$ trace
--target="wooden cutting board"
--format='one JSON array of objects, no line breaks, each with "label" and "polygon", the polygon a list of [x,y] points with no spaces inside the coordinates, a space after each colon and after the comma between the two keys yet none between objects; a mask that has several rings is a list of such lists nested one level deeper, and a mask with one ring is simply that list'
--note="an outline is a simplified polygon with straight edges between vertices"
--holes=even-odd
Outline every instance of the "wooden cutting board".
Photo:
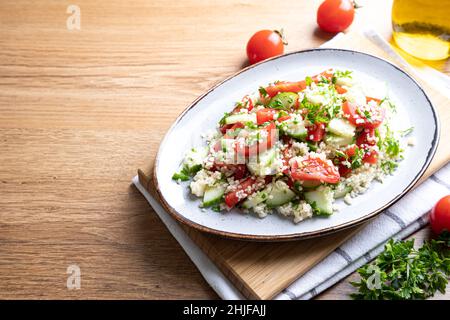
[{"label": "wooden cutting board", "polygon": [[[246,297],[254,299],[271,299],[338,247],[347,239],[364,227],[365,224],[319,238],[298,241],[277,243],[267,243],[249,242],[226,239],[201,232],[183,225],[186,232],[193,240]],[[435,156],[430,166],[420,181],[421,182],[450,160],[450,113],[449,100],[444,96],[424,83],[421,83],[439,113],[441,125],[441,139]],[[395,63],[386,53],[368,39],[357,33],[349,34],[333,43],[333,47],[351,49],[373,54]],[[157,197],[151,178],[152,174],[138,170],[140,181],[149,191],[153,196]],[[400,66],[405,70],[408,66]]]}]

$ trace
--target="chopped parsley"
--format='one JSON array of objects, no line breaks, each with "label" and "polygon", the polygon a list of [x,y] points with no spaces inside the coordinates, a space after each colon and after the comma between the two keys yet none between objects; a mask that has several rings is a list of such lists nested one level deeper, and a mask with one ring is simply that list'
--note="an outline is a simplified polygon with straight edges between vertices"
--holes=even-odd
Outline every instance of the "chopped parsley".
[{"label": "chopped parsley", "polygon": [[352,78],[352,71],[348,70],[344,71],[338,70],[336,70],[333,75],[332,78],[331,82],[334,84],[335,84],[338,78]]},{"label": "chopped parsley", "polygon": [[225,121],[227,117],[231,115],[231,113],[227,112],[225,112],[223,117],[220,119],[219,124],[221,125],[225,125]]},{"label": "chopped parsley", "polygon": [[307,86],[310,86],[311,85],[313,81],[311,77],[309,76],[308,75],[305,79],[305,82]]},{"label": "chopped parsley", "polygon": [[376,300],[388,300],[425,299],[433,296],[437,291],[445,293],[447,283],[450,276],[450,253],[447,245],[447,239],[441,238],[437,240],[426,241],[419,249],[414,248],[414,239],[405,241],[398,241],[396,242],[392,239],[386,243],[384,252],[379,255],[373,263],[364,266],[357,270],[361,278],[359,282],[350,283],[359,291],[350,295],[353,299]]},{"label": "chopped parsley", "polygon": [[301,107],[307,109],[308,111],[305,118],[313,124],[318,123],[327,123],[329,122],[329,118],[327,117],[327,113],[325,109],[320,106],[322,105],[316,105],[308,101],[305,96],[301,103]]},{"label": "chopped parsley", "polygon": [[375,131],[375,135],[379,138],[379,140],[377,144],[379,149],[385,152],[386,155],[392,159],[402,158],[401,154],[404,150],[400,147],[400,141],[396,138],[395,137],[393,132],[386,125],[386,134],[384,139],[381,139],[378,129]]},{"label": "chopped parsley", "polygon": [[414,128],[415,127],[412,127],[408,128],[402,131],[400,131],[401,136],[403,137],[407,136],[413,132]]},{"label": "chopped parsley", "polygon": [[265,97],[269,95],[268,94],[265,88],[263,87],[259,87],[259,88],[258,90],[261,95],[261,96]]}]

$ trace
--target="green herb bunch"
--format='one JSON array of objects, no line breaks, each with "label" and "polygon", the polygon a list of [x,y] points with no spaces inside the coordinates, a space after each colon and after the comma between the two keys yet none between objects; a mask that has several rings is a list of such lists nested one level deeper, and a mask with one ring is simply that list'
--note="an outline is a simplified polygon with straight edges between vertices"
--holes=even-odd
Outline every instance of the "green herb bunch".
[{"label": "green herb bunch", "polygon": [[445,293],[446,286],[450,275],[450,257],[448,247],[450,236],[449,238],[448,233],[437,240],[426,241],[420,249],[414,249],[414,239],[406,241],[395,241],[391,239],[385,246],[384,252],[379,255],[374,262],[359,269],[358,272],[361,277],[360,282],[351,282],[354,287],[358,288],[358,292],[350,295],[353,299],[379,300],[425,299],[432,296],[438,291]]}]

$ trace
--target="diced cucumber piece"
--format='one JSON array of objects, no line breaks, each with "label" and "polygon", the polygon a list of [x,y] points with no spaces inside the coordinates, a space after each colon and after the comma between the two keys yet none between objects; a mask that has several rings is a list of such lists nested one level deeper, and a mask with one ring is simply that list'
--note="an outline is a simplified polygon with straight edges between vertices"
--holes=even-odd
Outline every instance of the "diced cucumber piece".
[{"label": "diced cucumber piece", "polygon": [[249,113],[242,113],[240,114],[233,114],[225,118],[225,124],[234,124],[238,122],[246,123],[247,122],[251,122],[255,123],[257,122],[256,115],[255,113],[247,114]]},{"label": "diced cucumber piece", "polygon": [[355,135],[355,131],[356,127],[346,120],[345,119],[337,118],[333,118],[328,124],[327,131],[328,131],[334,134],[344,137],[352,137]]},{"label": "diced cucumber piece", "polygon": [[337,185],[334,191],[334,198],[336,199],[344,197],[346,195],[352,191],[352,187],[346,185],[342,183],[341,183]]},{"label": "diced cucumber piece", "polygon": [[278,165],[276,160],[278,155],[275,147],[270,149],[250,158],[248,164],[247,162],[247,167],[252,174],[257,176],[261,176],[272,175],[276,173]]},{"label": "diced cucumber piece", "polygon": [[208,149],[205,147],[202,147],[198,148],[193,148],[186,153],[183,163],[185,168],[187,169],[190,174],[193,174],[200,170],[204,160],[206,157],[208,153]]},{"label": "diced cucumber piece", "polygon": [[248,197],[242,204],[243,208],[248,209],[252,208],[261,203],[267,200],[270,192],[271,188],[266,188],[263,190],[258,192],[254,195]]},{"label": "diced cucumber piece", "polygon": [[321,215],[331,215],[333,212],[333,202],[334,200],[333,191],[330,187],[326,186],[322,186],[312,191],[305,192],[305,198],[308,203],[312,206],[316,214]]},{"label": "diced cucumber piece", "polygon": [[296,139],[300,139],[301,140],[306,138],[307,134],[307,130],[304,124],[304,121],[300,115],[292,115],[292,117],[291,118],[287,120],[282,122],[279,127],[282,132]]},{"label": "diced cucumber piece", "polygon": [[202,202],[203,207],[208,207],[217,204],[221,202],[226,188],[221,184],[213,186],[206,186],[204,193],[203,200],[203,204]]},{"label": "diced cucumber piece", "polygon": [[345,137],[339,136],[332,134],[327,134],[325,138],[325,142],[336,147],[339,147],[351,145],[353,142],[353,137]]},{"label": "diced cucumber piece", "polygon": [[278,94],[271,99],[268,105],[269,108],[278,109],[288,110],[292,108],[296,103],[298,100],[298,94],[291,92],[284,92]]},{"label": "diced cucumber piece", "polygon": [[274,183],[270,192],[267,200],[266,201],[267,206],[270,207],[276,207],[284,204],[288,202],[293,199],[296,195],[289,187],[286,183],[280,180],[279,180]]}]

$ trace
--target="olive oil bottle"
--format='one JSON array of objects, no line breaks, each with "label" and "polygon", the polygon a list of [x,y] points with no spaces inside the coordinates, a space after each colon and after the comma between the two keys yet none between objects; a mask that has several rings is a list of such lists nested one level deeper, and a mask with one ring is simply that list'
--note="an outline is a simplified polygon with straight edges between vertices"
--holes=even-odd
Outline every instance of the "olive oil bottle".
[{"label": "olive oil bottle", "polygon": [[393,36],[398,46],[408,53],[416,57],[426,60],[439,60],[449,58],[450,40],[450,0],[394,0],[392,11]]}]

